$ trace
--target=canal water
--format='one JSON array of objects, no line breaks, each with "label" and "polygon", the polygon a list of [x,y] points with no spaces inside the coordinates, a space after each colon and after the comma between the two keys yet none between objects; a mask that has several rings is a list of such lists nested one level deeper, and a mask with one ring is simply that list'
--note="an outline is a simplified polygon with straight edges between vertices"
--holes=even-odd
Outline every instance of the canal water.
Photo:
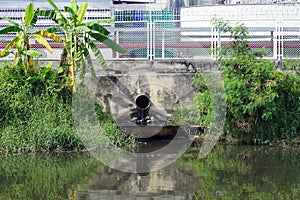
[{"label": "canal water", "polygon": [[192,147],[174,163],[163,169],[149,173],[133,174],[113,170],[103,165],[88,153],[66,153],[35,155],[14,155],[0,156],[0,199],[6,200],[25,199],[53,199],[57,200],[62,199],[121,200],[125,199],[132,200],[155,200],[224,199],[273,199],[277,200],[300,199],[300,149],[287,149],[271,147],[239,146],[232,146],[218,145],[203,159],[198,158],[199,147]]}]

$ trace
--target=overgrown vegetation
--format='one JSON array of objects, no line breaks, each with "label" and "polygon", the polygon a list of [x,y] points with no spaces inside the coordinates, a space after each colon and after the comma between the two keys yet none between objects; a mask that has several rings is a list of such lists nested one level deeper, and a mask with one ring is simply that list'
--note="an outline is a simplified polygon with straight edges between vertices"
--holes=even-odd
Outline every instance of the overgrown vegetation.
[{"label": "overgrown vegetation", "polygon": [[[15,33],[17,36],[8,43],[5,48],[1,51],[0,57],[4,57],[14,53],[14,62],[12,63],[13,67],[16,66],[23,67],[23,70],[26,74],[29,70],[34,73],[34,62],[33,57],[41,57],[42,54],[39,52],[31,49],[30,41],[34,38],[35,42],[39,43],[45,47],[51,54],[53,50],[45,38],[51,39],[56,42],[61,42],[64,40],[54,33],[51,33],[46,30],[35,30],[33,33],[33,29],[37,23],[38,17],[34,9],[34,5],[31,3],[29,3],[26,9],[25,14],[23,20],[19,23],[8,18],[4,16],[4,19],[11,23],[11,25],[1,30],[0,29],[0,34]],[[14,48],[15,48],[15,51],[9,51]]]},{"label": "overgrown vegetation", "polygon": [[[299,63],[295,62],[286,62],[287,67],[294,70],[280,71],[276,70],[276,65],[272,60],[264,59],[263,56],[267,53],[265,49],[257,50],[251,49],[249,45],[247,28],[242,23],[232,27],[227,21],[216,19],[214,21],[216,27],[220,34],[225,33],[230,33],[231,41],[226,45],[219,48],[218,51],[217,63],[221,72],[224,77],[224,83],[227,101],[227,107],[226,124],[224,128],[224,132],[225,136],[239,139],[241,142],[246,143],[264,144],[276,141],[280,141],[291,142],[299,140],[300,126],[300,86]],[[207,100],[207,96],[208,89],[201,90],[203,98],[198,98],[198,106],[207,113],[202,117],[206,120],[209,115],[210,102]],[[205,84],[202,76],[198,74],[198,87]],[[206,122],[202,120],[201,125],[205,126]]]},{"label": "overgrown vegetation", "polygon": [[[30,152],[60,150],[76,150],[84,148],[79,136],[77,135],[72,114],[71,96],[70,93],[65,93],[64,89],[58,77],[58,72],[47,68],[36,68],[36,76],[24,75],[22,69],[13,69],[10,64],[5,64],[0,69],[0,99],[0,111],[1,115],[0,122],[0,150],[7,152]],[[101,108],[97,104],[97,112],[101,125],[106,131],[108,138],[114,143],[122,146],[134,147],[134,140],[129,138],[118,129],[112,117],[106,114],[101,112]]]},{"label": "overgrown vegetation", "polygon": [[[91,57],[88,52],[87,48],[91,48],[100,64],[105,67],[105,62],[101,53],[97,46],[89,37],[110,47],[115,51],[124,52],[125,50],[108,38],[109,32],[99,24],[99,20],[95,20],[90,22],[83,22],[84,15],[87,9],[87,3],[83,3],[78,7],[76,0],[71,0],[71,7],[64,7],[65,11],[71,15],[65,17],[52,1],[48,0],[49,3],[55,10],[35,10],[32,2],[27,6],[25,14],[21,24],[6,18],[12,25],[0,30],[0,34],[5,34],[11,32],[17,33],[17,37],[10,42],[1,52],[1,56],[6,56],[12,53],[14,56],[13,62],[2,64],[0,68],[0,152],[10,152],[14,153],[23,152],[51,151],[56,150],[74,150],[83,149],[84,147],[80,138],[76,132],[76,121],[74,121],[72,106],[72,92],[75,92],[75,72],[81,72],[81,79],[84,80],[86,62],[91,68]],[[33,58],[41,56],[40,52],[30,49],[30,38],[35,38],[36,41],[44,46],[51,52],[51,47],[45,38],[51,39],[57,42],[64,42],[64,46],[62,52],[62,59],[56,71],[52,69],[52,62],[43,67],[34,65]],[[130,138],[119,130],[112,117],[102,112],[95,99],[92,103],[96,106],[94,111],[98,116],[100,124],[105,131],[106,137],[113,143],[126,148],[132,148],[136,142]],[[59,24],[56,28],[52,27],[47,30],[40,30],[32,32],[39,16],[49,17]],[[61,29],[64,34],[64,39],[60,38],[55,32]],[[15,47],[15,51],[10,51]],[[92,133],[96,135],[99,133]]]},{"label": "overgrown vegetation", "polygon": [[[23,69],[10,67],[12,66],[8,63],[0,67],[0,114],[0,151],[10,153],[51,151],[70,150],[82,150],[84,147],[75,127],[76,122],[74,121],[72,107],[72,98],[71,94],[65,92],[65,86],[62,85],[57,70],[52,70],[48,67],[41,68],[35,67],[35,75],[24,75]],[[109,115],[101,111],[100,105],[95,102],[91,102],[96,106],[94,111],[97,115],[99,121],[99,125],[105,130],[106,137],[98,137],[108,139],[113,143],[124,148],[134,148],[135,140],[119,130],[113,118]],[[92,134],[99,134],[100,133],[89,133]]]},{"label": "overgrown vegetation", "polygon": [[83,79],[88,67],[93,75],[95,75],[92,60],[89,49],[94,53],[96,59],[101,66],[106,67],[106,64],[102,54],[97,45],[94,41],[100,42],[106,45],[113,50],[124,54],[126,50],[117,44],[108,37],[110,32],[98,23],[105,22],[111,22],[111,19],[99,19],[86,22],[84,20],[85,15],[88,7],[88,3],[84,2],[80,5],[77,5],[77,0],[70,0],[70,6],[64,6],[64,13],[60,10],[52,0],[48,0],[48,2],[54,10],[38,10],[35,12],[37,16],[41,16],[49,18],[59,25],[60,29],[56,26],[51,27],[46,31],[51,32],[61,32],[64,36],[64,45],[59,66],[65,69],[64,74],[70,76],[70,86],[73,92],[76,92],[75,83],[75,73],[80,71],[80,78]]},{"label": "overgrown vegetation", "polygon": [[67,98],[62,94],[63,88],[57,75],[57,71],[53,71],[48,68],[36,68],[36,75],[25,75],[22,68],[11,68],[10,64],[1,65],[0,72],[0,95],[1,99],[0,108],[1,115],[0,122],[0,139],[0,148],[5,151],[14,152],[29,152],[42,150],[61,149],[68,149],[81,148],[82,145],[79,140],[72,125],[71,114],[71,108],[69,104],[70,99]]}]

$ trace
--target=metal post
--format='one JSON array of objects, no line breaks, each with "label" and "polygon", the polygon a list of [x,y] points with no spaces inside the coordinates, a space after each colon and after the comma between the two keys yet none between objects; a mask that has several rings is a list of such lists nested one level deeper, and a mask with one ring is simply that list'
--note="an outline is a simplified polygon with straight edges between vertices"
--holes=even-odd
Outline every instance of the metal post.
[{"label": "metal post", "polygon": [[283,23],[281,18],[280,22],[281,20],[280,27],[281,34],[279,35],[281,35],[280,40],[280,54],[281,52],[280,56],[280,60],[282,60],[284,55],[284,38],[283,33],[284,35],[283,30]]},{"label": "metal post", "polygon": [[151,62],[154,56],[153,55],[153,50],[154,46],[153,42],[154,42],[153,34],[155,27],[153,26],[155,26],[152,21],[152,13],[150,9],[149,12],[149,32],[148,30],[149,38],[149,48],[150,46],[149,56],[148,56]]},{"label": "metal post", "polygon": [[275,30],[272,35],[273,43],[273,59],[277,59],[278,57],[278,40],[279,28],[278,30],[279,25],[278,20],[275,26]]},{"label": "metal post", "polygon": [[216,41],[215,35],[215,31],[213,27],[211,27],[211,57],[214,58],[215,58],[215,52],[216,54],[215,49],[215,44],[216,46],[215,42],[216,44],[215,39]]},{"label": "metal post", "polygon": [[217,48],[218,52],[217,50],[218,53],[221,47],[221,35],[220,30],[218,27],[217,33],[218,43],[217,41],[217,46],[218,50]]},{"label": "metal post", "polygon": [[165,58],[165,31],[162,31],[162,58]]},{"label": "metal post", "polygon": [[277,58],[279,61],[282,60],[283,56],[283,30],[282,19],[279,19],[278,28],[278,41],[277,46],[278,44],[277,54]]},{"label": "metal post", "polygon": [[[114,33],[116,34],[116,38],[115,39],[117,44],[120,45],[119,40],[119,30],[118,30]],[[119,54],[120,53],[116,52],[116,58],[119,58]]]},{"label": "metal post", "polygon": [[151,53],[151,47],[150,36],[150,32],[151,28],[150,30],[150,25],[148,21],[144,22],[146,23],[146,30],[147,44],[147,53],[146,57],[147,55],[146,59],[150,59],[151,55],[150,57]]}]

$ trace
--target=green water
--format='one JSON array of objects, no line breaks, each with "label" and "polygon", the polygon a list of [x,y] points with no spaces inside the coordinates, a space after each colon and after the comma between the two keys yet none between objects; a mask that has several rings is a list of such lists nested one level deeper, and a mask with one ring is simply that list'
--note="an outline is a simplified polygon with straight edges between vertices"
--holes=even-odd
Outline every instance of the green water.
[{"label": "green water", "polygon": [[6,156],[0,156],[0,199],[80,199],[119,200],[117,199],[142,200],[173,199],[177,200],[190,199],[277,199],[300,199],[300,149],[288,149],[265,147],[241,146],[216,146],[205,159],[198,159],[198,148],[192,148],[176,162],[163,169],[146,174],[129,174],[107,168],[87,153],[69,153],[17,156],[12,155]]}]

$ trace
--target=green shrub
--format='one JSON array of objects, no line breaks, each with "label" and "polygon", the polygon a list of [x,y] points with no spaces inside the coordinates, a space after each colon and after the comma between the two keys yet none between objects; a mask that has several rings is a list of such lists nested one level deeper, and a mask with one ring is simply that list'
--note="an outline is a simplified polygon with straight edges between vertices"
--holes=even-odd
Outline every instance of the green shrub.
[{"label": "green shrub", "polygon": [[[227,101],[227,107],[226,124],[224,130],[225,135],[236,138],[245,143],[266,143],[270,141],[291,141],[299,137],[300,129],[300,98],[300,78],[298,70],[300,65],[290,67],[295,71],[279,71],[275,68],[275,64],[272,60],[264,59],[263,56],[267,53],[265,49],[257,50],[251,49],[249,45],[247,28],[243,24],[239,24],[232,26],[226,21],[215,19],[214,22],[219,33],[227,32],[230,33],[231,41],[226,45],[219,48],[217,54],[217,61],[220,70],[224,78],[224,83]],[[202,91],[202,95],[206,98],[198,98],[198,105],[204,110],[203,106],[207,106],[207,98],[206,91]],[[204,79],[198,76],[198,80]],[[290,65],[295,63],[291,61]]]}]

